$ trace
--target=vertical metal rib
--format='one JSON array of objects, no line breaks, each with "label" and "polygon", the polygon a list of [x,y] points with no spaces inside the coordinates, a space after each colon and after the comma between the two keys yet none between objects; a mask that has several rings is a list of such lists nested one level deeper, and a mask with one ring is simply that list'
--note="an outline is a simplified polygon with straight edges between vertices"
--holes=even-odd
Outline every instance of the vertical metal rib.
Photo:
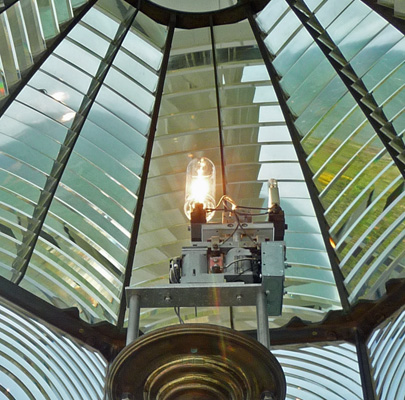
[{"label": "vertical metal rib", "polygon": [[346,310],[350,310],[350,305],[348,299],[348,293],[344,283],[343,275],[340,269],[336,254],[329,241],[329,227],[324,215],[324,210],[318,196],[318,192],[313,181],[313,175],[306,161],[306,155],[302,147],[299,134],[295,126],[293,117],[286,102],[283,91],[279,82],[279,78],[270,58],[270,54],[267,49],[263,41],[258,27],[254,19],[250,9],[247,8],[247,15],[259,48],[268,72],[291,137],[294,146],[297,153],[298,158],[306,183],[320,228],[323,240],[331,266],[342,306]]},{"label": "vertical metal rib", "polygon": [[[144,199],[153,146],[158,119],[161,101],[164,87],[165,78],[167,71],[176,18],[174,13],[170,22],[169,30],[167,36],[160,74],[156,91],[156,97],[151,122],[147,145],[144,158],[144,162],[136,207],[134,214],[134,219],[132,228],[127,260],[125,267],[125,274],[123,286],[124,288],[129,285],[132,271],[141,217]],[[126,308],[126,303],[125,290],[123,290],[121,296],[120,308],[117,323],[118,330],[123,327]]]},{"label": "vertical metal rib", "polygon": [[357,329],[355,331],[355,341],[360,374],[363,392],[363,396],[364,400],[376,400],[375,389],[375,384],[371,372],[367,347],[365,343],[365,338],[361,335]]},{"label": "vertical metal rib", "polygon": [[98,70],[89,87],[88,93],[84,97],[81,105],[73,121],[72,126],[68,131],[64,141],[54,162],[50,173],[42,190],[38,201],[34,209],[33,214],[28,223],[27,230],[23,237],[22,243],[18,246],[17,256],[12,265],[13,273],[12,281],[18,285],[23,278],[26,272],[36,244],[53,199],[63,174],[88,115],[107,74],[110,69],[123,41],[131,26],[137,13],[135,10],[130,10],[126,18],[121,24],[118,29],[115,38],[111,43],[105,57],[100,64]]},{"label": "vertical metal rib", "polygon": [[4,6],[0,6],[0,14],[7,10],[7,9],[11,7],[20,0],[4,0]]},{"label": "vertical metal rib", "polygon": [[[375,100],[373,94],[368,91],[362,80],[351,67],[349,62],[339,50],[337,45],[333,41],[321,25],[314,14],[301,2],[294,0],[285,0],[290,7],[329,62],[350,93],[387,150],[404,178],[405,178],[405,161],[397,156],[405,156],[405,146],[401,137],[399,137],[381,109]],[[339,62],[331,55],[332,51],[339,54]],[[319,29],[315,29],[313,25],[318,26]],[[330,46],[325,45],[326,41]],[[305,8],[305,13],[301,10]],[[319,39],[322,34],[322,40]],[[311,21],[311,26],[308,22]],[[390,144],[393,143],[395,147]]]},{"label": "vertical metal rib", "polygon": [[221,171],[223,195],[227,194],[226,185],[225,165],[224,152],[223,133],[221,115],[219,90],[218,77],[217,65],[214,33],[213,24],[212,18],[211,17],[210,29],[213,63],[214,73],[215,87],[216,97],[217,113],[218,123],[219,137],[220,153]]},{"label": "vertical metal rib", "polygon": [[34,65],[26,71],[20,81],[16,85],[12,87],[8,96],[0,102],[0,118],[16,98],[21,91],[27,84],[34,74],[39,70],[42,65],[71,31],[82,19],[91,8],[96,4],[98,0],[89,0],[80,10],[57,37],[51,40],[45,52],[40,55],[35,61]]}]

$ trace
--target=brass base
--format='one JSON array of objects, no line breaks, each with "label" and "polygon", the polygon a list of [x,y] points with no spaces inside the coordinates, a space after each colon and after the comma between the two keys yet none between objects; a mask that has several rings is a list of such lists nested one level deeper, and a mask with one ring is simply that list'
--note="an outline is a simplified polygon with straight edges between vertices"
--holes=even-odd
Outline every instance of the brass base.
[{"label": "brass base", "polygon": [[286,382],[281,366],[268,349],[253,339],[232,329],[206,324],[184,324],[163,328],[144,335],[122,350],[112,364],[107,377],[107,400],[129,399],[134,400],[231,400],[284,400],[286,393]]}]

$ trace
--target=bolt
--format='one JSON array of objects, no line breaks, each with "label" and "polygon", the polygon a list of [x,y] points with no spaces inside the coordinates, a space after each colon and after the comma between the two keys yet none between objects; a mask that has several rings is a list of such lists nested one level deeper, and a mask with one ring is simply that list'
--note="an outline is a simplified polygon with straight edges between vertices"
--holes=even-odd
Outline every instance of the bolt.
[{"label": "bolt", "polygon": [[330,331],[329,332],[328,330],[327,335],[328,340],[335,340],[337,339],[337,335],[336,332]]},{"label": "bolt", "polygon": [[385,316],[382,314],[378,313],[374,316],[374,320],[378,322],[379,323],[385,320]]},{"label": "bolt", "polygon": [[265,392],[262,392],[261,396],[261,400],[275,400],[275,398],[272,392],[268,391],[263,391]]},{"label": "bolt", "polygon": [[170,303],[172,299],[171,296],[167,295],[169,296],[165,296],[164,300],[166,303]]},{"label": "bolt", "polygon": [[239,294],[239,295],[236,296],[237,301],[240,302],[242,301],[243,296]]}]

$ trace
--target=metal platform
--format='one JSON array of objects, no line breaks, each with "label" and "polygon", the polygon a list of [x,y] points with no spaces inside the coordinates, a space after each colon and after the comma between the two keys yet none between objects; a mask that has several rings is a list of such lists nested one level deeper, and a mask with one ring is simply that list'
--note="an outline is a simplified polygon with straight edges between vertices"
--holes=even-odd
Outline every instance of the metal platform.
[{"label": "metal platform", "polygon": [[258,293],[264,291],[263,286],[258,284],[224,283],[222,284],[173,284],[154,287],[142,287],[136,288],[130,287],[126,287],[127,303],[129,307],[129,300],[132,296],[136,295],[140,297],[140,307],[145,308],[154,307],[158,308],[171,307],[198,307],[221,306],[249,306],[256,305],[257,297]]},{"label": "metal platform", "polygon": [[151,287],[127,287],[126,292],[127,304],[129,308],[129,315],[127,337],[127,345],[133,342],[139,336],[140,308],[191,307],[248,306],[256,306],[258,331],[258,341],[269,349],[270,343],[267,307],[267,296],[264,287],[260,284],[227,283],[213,284],[174,284]]}]

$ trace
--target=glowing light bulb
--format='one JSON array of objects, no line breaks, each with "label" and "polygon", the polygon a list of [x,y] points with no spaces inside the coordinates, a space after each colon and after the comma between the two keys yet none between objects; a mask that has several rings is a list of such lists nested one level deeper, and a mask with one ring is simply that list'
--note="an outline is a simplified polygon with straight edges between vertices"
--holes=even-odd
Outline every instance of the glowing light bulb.
[{"label": "glowing light bulb", "polygon": [[[191,213],[197,203],[202,203],[204,209],[211,209],[215,208],[215,186],[216,182],[215,165],[207,158],[203,157],[198,159],[193,159],[188,165],[187,170],[184,211],[187,217],[191,220]],[[213,211],[207,211],[207,222],[213,217],[214,213]]]}]

